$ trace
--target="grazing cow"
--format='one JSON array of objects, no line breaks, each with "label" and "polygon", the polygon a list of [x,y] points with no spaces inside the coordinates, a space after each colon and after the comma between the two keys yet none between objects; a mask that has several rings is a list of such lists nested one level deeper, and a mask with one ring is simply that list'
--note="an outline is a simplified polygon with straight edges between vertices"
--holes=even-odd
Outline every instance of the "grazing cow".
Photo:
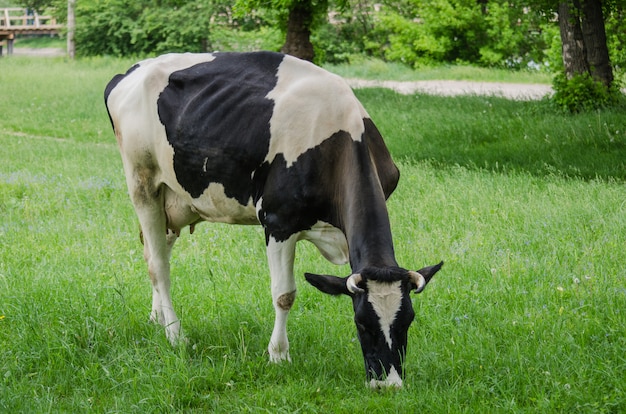
[{"label": "grazing cow", "polygon": [[170,54],[140,62],[123,75],[116,75],[106,87],[105,101],[121,153],[128,189],[143,232],[144,254],[153,286],[152,319],[164,325],[170,342],[176,343],[180,336],[180,323],[173,309],[170,293],[170,252],[182,228],[204,221],[262,225],[265,231],[275,322],[268,349],[270,361],[290,360],[286,327],[287,317],[297,295],[293,269],[296,242],[303,239],[312,242],[329,261],[338,264],[351,263],[352,275],[344,278],[306,273],[306,280],[321,291],[334,295],[345,294],[352,298],[358,335],[364,357],[367,377],[371,386],[401,386],[408,328],[414,317],[409,291],[421,292],[443,263],[412,272],[397,266],[385,201],[397,185],[399,175],[380,134],[349,86],[339,77],[305,61],[277,53],[259,52],[251,53]]}]

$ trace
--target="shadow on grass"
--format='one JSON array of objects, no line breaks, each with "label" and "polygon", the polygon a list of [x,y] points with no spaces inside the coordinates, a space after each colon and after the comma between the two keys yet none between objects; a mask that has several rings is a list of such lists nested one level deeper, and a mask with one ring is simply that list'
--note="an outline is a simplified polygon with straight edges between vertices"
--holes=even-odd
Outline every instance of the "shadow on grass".
[{"label": "shadow on grass", "polygon": [[356,93],[385,138],[394,158],[413,161],[428,160],[441,167],[457,165],[500,172],[523,171],[539,176],[552,175],[581,178],[588,180],[599,178],[605,179],[626,180],[626,119],[623,108],[573,115],[558,113],[544,101],[519,102],[493,97],[466,96],[460,97],[439,97],[423,95],[400,95],[385,89],[361,89]]}]

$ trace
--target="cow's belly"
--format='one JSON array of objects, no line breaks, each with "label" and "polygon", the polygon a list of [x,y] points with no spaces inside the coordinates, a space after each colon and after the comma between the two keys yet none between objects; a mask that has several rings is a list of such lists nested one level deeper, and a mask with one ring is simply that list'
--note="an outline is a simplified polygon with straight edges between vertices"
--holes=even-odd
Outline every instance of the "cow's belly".
[{"label": "cow's belly", "polygon": [[194,199],[181,188],[173,189],[169,186],[165,186],[164,203],[168,228],[176,232],[187,226],[201,221],[218,222],[236,224],[259,224],[252,202],[248,205],[242,205],[234,199],[225,196],[222,184],[211,184],[200,197]]},{"label": "cow's belly", "polygon": [[207,221],[228,223],[235,224],[259,224],[253,202],[251,199],[247,205],[243,205],[233,198],[228,197],[224,192],[224,188],[222,184],[216,183],[212,183],[204,191],[200,197],[192,199],[192,210],[202,219]]}]

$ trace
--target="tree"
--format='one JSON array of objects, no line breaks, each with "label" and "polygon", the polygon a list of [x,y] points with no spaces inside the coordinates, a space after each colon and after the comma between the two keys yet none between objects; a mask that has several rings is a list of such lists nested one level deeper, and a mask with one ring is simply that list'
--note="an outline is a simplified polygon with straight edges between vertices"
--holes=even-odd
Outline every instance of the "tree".
[{"label": "tree", "polygon": [[558,5],[558,16],[560,32],[562,43],[562,56],[567,78],[571,79],[576,76],[588,74],[595,80],[610,88],[613,82],[613,72],[610,62],[601,0],[565,0]]},{"label": "tree", "polygon": [[[286,38],[283,46],[280,51],[312,62],[315,56],[313,45],[310,40],[311,32],[311,27],[315,12],[313,4],[310,0],[304,0],[300,1],[296,0],[290,5],[286,29]],[[324,10],[328,6],[324,3]]]},{"label": "tree", "polygon": [[[286,34],[285,41],[280,51],[307,60],[312,61],[315,56],[314,47],[310,39],[312,30],[322,22],[326,20],[327,13],[329,5],[327,0],[236,0],[236,7],[241,15],[243,13],[248,13],[255,9],[271,9],[279,11],[279,24]],[[344,7],[348,4],[348,0],[337,0],[338,7]]]}]

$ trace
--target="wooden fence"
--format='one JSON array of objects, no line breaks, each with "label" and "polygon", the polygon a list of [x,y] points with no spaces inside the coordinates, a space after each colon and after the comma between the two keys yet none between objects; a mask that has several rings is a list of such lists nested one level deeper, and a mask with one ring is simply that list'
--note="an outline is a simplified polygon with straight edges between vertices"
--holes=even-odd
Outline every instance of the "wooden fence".
[{"label": "wooden fence", "polygon": [[[65,26],[56,22],[56,19],[50,16],[43,16],[31,10],[20,8],[0,8],[0,41],[6,41],[7,47],[7,54],[13,54],[13,41],[17,35],[30,35],[34,34],[49,35],[59,34],[60,30]],[[0,56],[2,56],[2,44],[0,43]]]}]

